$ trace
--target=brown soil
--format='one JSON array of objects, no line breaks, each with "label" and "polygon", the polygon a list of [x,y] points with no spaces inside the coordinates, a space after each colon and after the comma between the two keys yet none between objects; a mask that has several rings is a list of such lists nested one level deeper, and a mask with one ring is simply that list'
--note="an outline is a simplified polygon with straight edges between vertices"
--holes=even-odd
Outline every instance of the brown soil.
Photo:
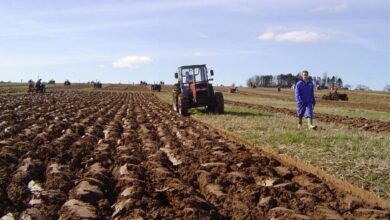
[{"label": "brown soil", "polygon": [[47,219],[128,219],[136,218],[151,219],[262,219],[276,218],[311,219],[349,219],[390,218],[389,206],[384,202],[373,201],[343,190],[311,173],[271,156],[263,151],[236,142],[215,129],[189,118],[182,117],[151,94],[98,92],[54,92],[31,96],[1,97],[1,121],[5,121],[1,128],[11,128],[2,137],[0,144],[0,217],[10,213],[16,218]]}]

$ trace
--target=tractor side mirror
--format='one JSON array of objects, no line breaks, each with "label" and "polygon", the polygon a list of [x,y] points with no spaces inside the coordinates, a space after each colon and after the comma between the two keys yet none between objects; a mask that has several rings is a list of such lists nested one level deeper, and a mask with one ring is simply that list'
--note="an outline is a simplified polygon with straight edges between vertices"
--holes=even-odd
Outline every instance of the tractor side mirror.
[{"label": "tractor side mirror", "polygon": [[177,78],[178,80],[178,73],[177,72],[174,74],[176,80]]},{"label": "tractor side mirror", "polygon": [[214,72],[215,71],[211,70],[210,71],[211,76],[214,76]]}]

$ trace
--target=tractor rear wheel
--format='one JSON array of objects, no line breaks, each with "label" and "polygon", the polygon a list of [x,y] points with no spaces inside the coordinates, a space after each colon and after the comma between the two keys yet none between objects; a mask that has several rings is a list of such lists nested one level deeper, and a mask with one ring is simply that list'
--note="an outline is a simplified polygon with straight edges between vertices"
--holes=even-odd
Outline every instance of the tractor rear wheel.
[{"label": "tractor rear wheel", "polygon": [[339,98],[343,101],[348,101],[348,97],[347,94],[339,94]]},{"label": "tractor rear wheel", "polygon": [[331,100],[335,100],[338,101],[339,99],[339,98],[338,94],[334,93],[331,95]]},{"label": "tractor rear wheel", "polygon": [[178,99],[178,110],[181,115],[186,116],[188,115],[188,109],[186,97],[185,98],[184,94],[179,94]]},{"label": "tractor rear wheel", "polygon": [[224,101],[223,94],[221,92],[217,92],[214,94],[215,102],[215,112],[218,114],[223,114],[224,112]]},{"label": "tractor rear wheel", "polygon": [[208,88],[210,96],[209,97],[209,102],[206,109],[209,112],[215,112],[216,102],[215,103],[214,91],[213,86],[210,84],[208,84]]},{"label": "tractor rear wheel", "polygon": [[215,112],[215,104],[214,100],[208,104],[206,108],[206,111],[209,112]]}]

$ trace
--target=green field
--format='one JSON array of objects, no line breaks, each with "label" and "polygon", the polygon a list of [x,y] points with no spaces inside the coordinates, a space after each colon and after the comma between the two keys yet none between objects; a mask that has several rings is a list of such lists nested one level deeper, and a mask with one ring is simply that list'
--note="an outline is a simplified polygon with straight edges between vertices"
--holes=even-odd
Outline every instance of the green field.
[{"label": "green field", "polygon": [[[381,111],[365,109],[356,108],[348,107],[330,106],[325,103],[319,101],[315,107],[315,112],[322,113],[338,115],[353,117],[357,118],[361,117],[369,119],[386,121],[390,120],[390,111]],[[286,108],[296,110],[296,103],[292,100],[282,100],[269,98],[265,98],[260,96],[246,96],[238,94],[231,94],[225,93],[225,99],[228,100],[244,102],[256,104],[267,105],[280,108]]]}]

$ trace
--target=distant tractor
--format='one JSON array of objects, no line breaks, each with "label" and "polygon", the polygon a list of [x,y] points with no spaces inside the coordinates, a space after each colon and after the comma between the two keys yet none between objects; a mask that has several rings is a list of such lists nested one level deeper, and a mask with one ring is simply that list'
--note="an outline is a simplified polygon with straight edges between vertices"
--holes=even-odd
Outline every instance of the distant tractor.
[{"label": "distant tractor", "polygon": [[[195,65],[183,66],[179,67],[175,74],[175,78],[178,79],[178,83],[174,84],[172,102],[173,110],[178,112],[182,115],[187,115],[190,108],[202,107],[206,107],[209,112],[213,112],[219,114],[224,114],[224,100],[223,96],[221,92],[214,92],[214,89],[211,83],[208,83],[214,79],[208,78],[208,72],[207,68],[205,64],[201,65]],[[210,76],[213,76],[214,74],[213,70],[210,70]]]},{"label": "distant tractor", "polygon": [[236,84],[232,84],[232,86],[228,88],[228,93],[239,93],[239,88],[234,85]]},{"label": "distant tractor", "polygon": [[64,86],[71,86],[71,82],[68,80],[67,79],[64,83]]},{"label": "distant tractor", "polygon": [[95,88],[99,89],[102,88],[102,83],[98,81],[97,82],[93,82],[93,84],[94,88]]},{"label": "distant tractor", "polygon": [[157,92],[161,92],[161,84],[151,84],[151,90],[152,92],[156,91]]},{"label": "distant tractor", "polygon": [[338,90],[337,87],[333,86],[334,87],[331,87],[329,94],[325,95],[323,95],[322,99],[327,100],[336,100],[336,101],[340,100],[344,101],[348,101],[348,95],[344,93],[345,94],[339,93],[338,94]]}]

